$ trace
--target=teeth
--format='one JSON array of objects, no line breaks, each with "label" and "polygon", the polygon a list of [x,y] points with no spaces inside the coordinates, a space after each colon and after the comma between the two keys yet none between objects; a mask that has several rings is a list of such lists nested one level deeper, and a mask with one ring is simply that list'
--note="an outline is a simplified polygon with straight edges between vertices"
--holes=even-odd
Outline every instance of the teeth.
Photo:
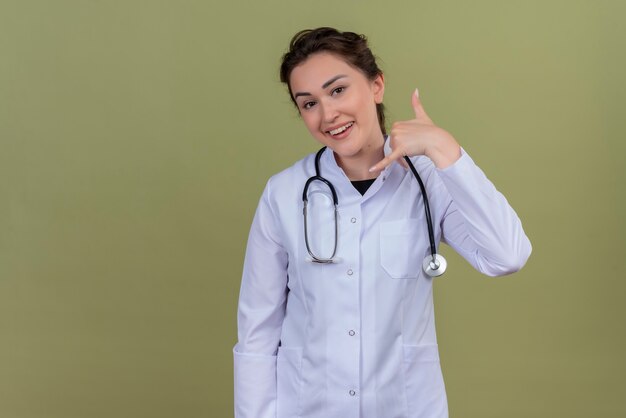
[{"label": "teeth", "polygon": [[353,125],[353,121],[349,123],[336,129],[330,131],[328,132],[332,135],[336,135],[343,132]]}]

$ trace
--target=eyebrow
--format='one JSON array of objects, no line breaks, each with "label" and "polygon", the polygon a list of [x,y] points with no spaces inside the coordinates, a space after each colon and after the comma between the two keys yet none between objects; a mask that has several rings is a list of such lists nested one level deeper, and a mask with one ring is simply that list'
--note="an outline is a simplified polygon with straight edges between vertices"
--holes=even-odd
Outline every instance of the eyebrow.
[{"label": "eyebrow", "polygon": [[[346,75],[341,74],[334,77],[327,81],[322,85],[322,89],[325,89],[339,79],[340,79],[348,76]],[[295,99],[300,96],[309,96],[312,94],[308,92],[299,92],[294,95],[294,99]]]}]

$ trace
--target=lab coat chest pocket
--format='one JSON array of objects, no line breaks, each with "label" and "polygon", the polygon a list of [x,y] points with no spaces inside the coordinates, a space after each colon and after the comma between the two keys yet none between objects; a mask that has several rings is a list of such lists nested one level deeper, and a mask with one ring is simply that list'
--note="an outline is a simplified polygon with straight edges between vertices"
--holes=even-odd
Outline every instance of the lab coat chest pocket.
[{"label": "lab coat chest pocket", "polygon": [[382,267],[390,277],[398,279],[414,279],[418,278],[421,272],[421,266],[422,258],[419,249],[424,247],[423,241],[420,237],[419,224],[418,220],[414,219],[403,219],[403,220],[383,222],[380,223],[380,258]]},{"label": "lab coat chest pocket", "polygon": [[300,402],[301,384],[301,372],[302,352],[302,348],[289,348],[282,346],[278,348],[277,361],[277,418],[296,418],[300,416],[299,406]]},{"label": "lab coat chest pocket", "polygon": [[436,344],[429,344],[425,345],[407,345],[403,346],[404,357],[405,385],[409,418],[447,418],[448,414],[446,393],[438,355],[438,348]]}]

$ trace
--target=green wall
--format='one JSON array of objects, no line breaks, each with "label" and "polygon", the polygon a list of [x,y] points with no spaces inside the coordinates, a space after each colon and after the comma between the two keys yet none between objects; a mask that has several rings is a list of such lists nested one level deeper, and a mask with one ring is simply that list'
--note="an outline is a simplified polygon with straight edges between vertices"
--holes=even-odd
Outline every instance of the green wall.
[{"label": "green wall", "polygon": [[454,134],[518,211],[535,250],[524,270],[508,278],[484,278],[448,249],[449,273],[435,284],[438,336],[452,417],[626,417],[626,303],[626,296],[625,146],[626,3],[619,1],[415,1],[411,2],[313,1],[212,2],[208,1],[54,1],[0,0],[0,418],[168,417],[232,417],[232,347],[236,341],[236,308],[245,242],[253,213],[266,179],[318,146],[308,135],[277,76],[279,60],[292,34],[303,28],[328,25],[367,34],[385,72],[389,121],[411,118],[410,94],[417,85],[430,117]]}]

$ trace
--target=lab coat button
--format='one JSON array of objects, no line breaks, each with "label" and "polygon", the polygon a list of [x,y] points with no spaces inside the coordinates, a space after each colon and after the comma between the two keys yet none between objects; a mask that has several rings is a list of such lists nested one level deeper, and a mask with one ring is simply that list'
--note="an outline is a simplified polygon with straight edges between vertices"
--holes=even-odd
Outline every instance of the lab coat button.
[{"label": "lab coat button", "polygon": [[349,390],[350,397],[351,396],[355,396],[356,394],[357,393],[353,390]]},{"label": "lab coat button", "polygon": [[351,330],[347,333],[351,336],[354,336],[355,335],[355,331],[353,330]]},{"label": "lab coat button", "polygon": [[353,275],[353,270],[351,269],[350,268],[347,272],[348,275],[351,276]]},{"label": "lab coat button", "polygon": [[351,218],[351,223],[356,223],[357,219],[354,217]]}]

